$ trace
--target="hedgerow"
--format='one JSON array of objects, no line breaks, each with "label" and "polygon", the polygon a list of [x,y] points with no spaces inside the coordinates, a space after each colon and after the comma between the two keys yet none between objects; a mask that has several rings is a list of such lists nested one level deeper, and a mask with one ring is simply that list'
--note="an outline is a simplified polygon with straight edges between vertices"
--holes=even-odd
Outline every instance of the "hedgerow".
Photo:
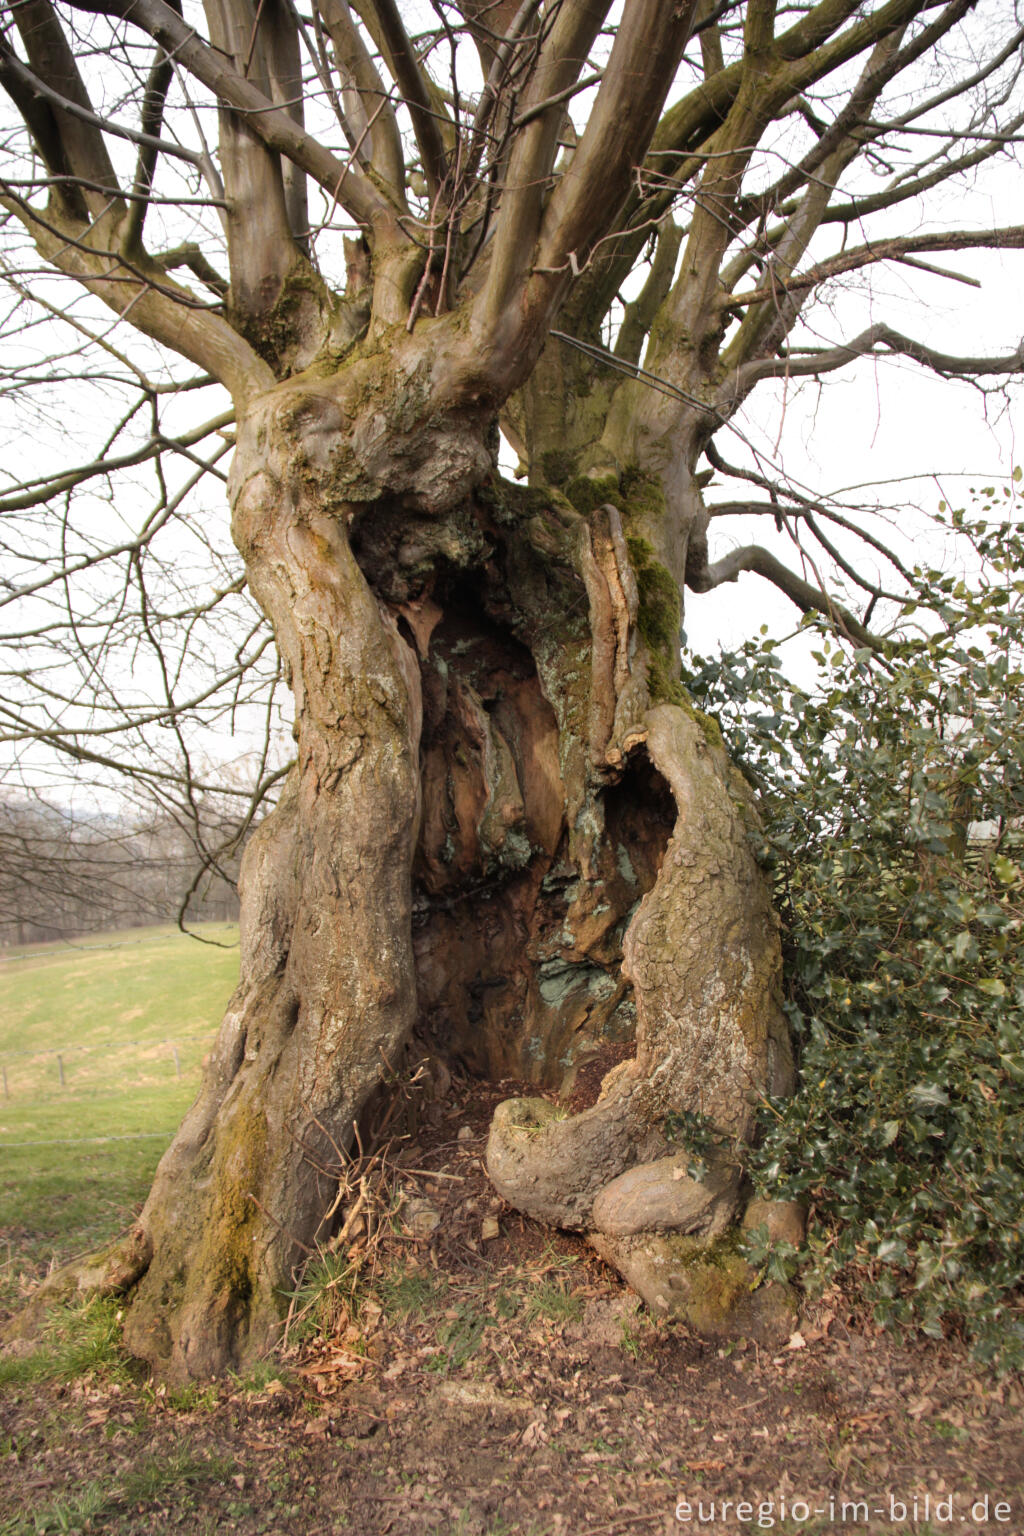
[{"label": "hedgerow", "polygon": [[922,601],[906,604],[893,642],[881,654],[849,649],[823,633],[816,653],[821,685],[807,692],[787,681],[776,644],[764,635],[714,662],[691,659],[690,687],[698,704],[716,713],[734,756],[760,789],[765,821],[761,856],[772,873],[783,930],[788,1013],[799,1055],[799,1085],[793,1097],[762,1103],[760,1137],[747,1166],[760,1194],[803,1201],[813,1210],[812,1239],[802,1259],[805,1282],[855,1281],[880,1324],[917,1326],[934,1337],[961,1328],[978,1356],[1004,1370],[1024,1366],[1024,1230],[1024,690],[1024,541],[1017,523],[992,521],[994,492],[978,516],[942,511],[939,522],[973,549],[971,580],[927,568],[914,572]]}]

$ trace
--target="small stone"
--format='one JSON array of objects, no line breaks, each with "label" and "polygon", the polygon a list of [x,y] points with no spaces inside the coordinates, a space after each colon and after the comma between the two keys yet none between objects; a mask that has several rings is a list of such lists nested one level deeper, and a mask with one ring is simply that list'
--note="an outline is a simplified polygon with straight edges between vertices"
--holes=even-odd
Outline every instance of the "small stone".
[{"label": "small stone", "polygon": [[804,1209],[798,1201],[777,1201],[754,1199],[747,1205],[742,1220],[742,1228],[748,1231],[763,1226],[767,1228],[769,1240],[774,1243],[785,1242],[799,1248],[805,1240],[806,1218]]},{"label": "small stone", "polygon": [[440,1224],[440,1216],[436,1208],[423,1198],[409,1201],[404,1212],[404,1223],[413,1236],[423,1239],[429,1238]]},{"label": "small stone", "polygon": [[467,1142],[473,1139],[473,1129],[468,1125],[462,1125],[457,1134],[457,1138],[458,1142]]},{"label": "small stone", "polygon": [[678,1155],[630,1168],[606,1185],[596,1197],[593,1208],[593,1224],[601,1232],[613,1237],[628,1237],[641,1232],[670,1230],[713,1237],[726,1230],[731,1223],[736,1207],[737,1170],[729,1166],[709,1167],[704,1180],[698,1181],[686,1174],[687,1157]]},{"label": "small stone", "polygon": [[494,1216],[489,1216],[484,1218],[481,1229],[481,1234],[482,1240],[487,1241],[498,1238],[500,1234],[500,1226],[498,1221]]},{"label": "small stone", "polygon": [[725,1242],[712,1243],[674,1233],[645,1233],[621,1239],[594,1232],[589,1240],[600,1255],[622,1273],[655,1314],[677,1318],[699,1333],[712,1338],[745,1338],[768,1344],[784,1344],[794,1333],[798,1316],[795,1298],[789,1287],[781,1284],[756,1285],[756,1272]]}]

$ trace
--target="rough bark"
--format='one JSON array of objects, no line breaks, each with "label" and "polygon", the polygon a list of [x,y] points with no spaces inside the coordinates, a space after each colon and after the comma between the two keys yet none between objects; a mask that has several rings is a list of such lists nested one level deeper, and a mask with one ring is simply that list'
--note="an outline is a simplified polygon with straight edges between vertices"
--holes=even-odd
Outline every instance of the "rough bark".
[{"label": "rough bark", "polygon": [[172,1375],[201,1376],[256,1354],[271,1344],[292,1272],[316,1240],[331,1197],[330,1176],[365,1100],[409,1033],[416,1013],[410,922],[410,876],[419,812],[419,675],[392,614],[378,603],[354,562],[341,518],[325,504],[322,485],[307,480],[308,461],[293,414],[276,402],[251,416],[237,451],[232,487],[235,532],[254,590],[271,619],[295,693],[297,762],[286,796],[248,849],[243,873],[242,974],[197,1101],[162,1164],[142,1218],[154,1254],[128,1315],[128,1345]]},{"label": "rough bark", "polygon": [[[682,598],[753,570],[863,644],[877,644],[863,622],[758,546],[712,561],[703,489],[714,470],[757,486],[780,525],[791,512],[860,588],[882,599],[809,519],[822,508],[785,483],[725,462],[712,440],[761,380],[821,376],[880,349],[950,376],[1019,372],[1021,357],[953,358],[879,324],[824,349],[796,328],[808,298],[839,274],[942,250],[1021,247],[1022,227],[874,236],[806,263],[831,222],[845,232],[1002,153],[1021,125],[998,73],[1020,46],[999,36],[960,82],[890,119],[889,87],[955,33],[972,0],[930,9],[919,0],[819,0],[796,16],[752,0],[723,19],[712,2],[639,0],[462,7],[487,79],[469,115],[449,90],[448,49],[414,46],[395,0],[328,0],[309,23],[280,0],[207,0],[203,22],[159,0],[24,0],[0,45],[0,83],[22,121],[25,172],[0,198],[44,260],[137,330],[231,391],[239,439],[231,483],[235,535],[251,587],[272,624],[295,699],[297,763],[280,807],[254,838],[242,875],[242,975],[203,1083],[133,1234],[57,1281],[128,1292],[128,1341],[163,1373],[187,1378],[242,1364],[272,1342],[295,1270],[323,1238],[336,1170],[358,1117],[409,1037],[481,1074],[510,1073],[566,1097],[577,1066],[616,1059],[599,1100],[575,1115],[532,1097],[499,1109],[488,1153],[495,1184],[522,1209],[585,1232],[656,1306],[702,1322],[739,1306],[750,1278],[734,1253],[706,1267],[744,1198],[730,1146],[750,1135],[754,1098],[786,1087],[792,1069],[778,1002],[779,941],[746,833],[755,810],[712,725],[692,710],[678,676]],[[167,167],[183,163],[201,180],[218,223],[161,253],[148,203]],[[961,97],[972,148],[914,157],[918,118]],[[703,1183],[665,1132],[680,1111],[703,1113],[722,1151]],[[912,167],[878,196],[861,196],[846,170],[875,151]],[[25,510],[115,467],[100,459],[60,481],[29,483],[7,506]],[[311,69],[348,149],[317,139],[301,100]],[[521,453],[528,490],[499,482],[492,452],[499,420]],[[772,185],[762,172],[774,122],[793,151]],[[208,146],[191,103],[215,107],[219,143]],[[127,140],[139,150],[131,192],[118,178]],[[814,133],[802,150],[787,124],[796,110]],[[343,281],[332,243],[351,220]],[[701,44],[679,69],[698,13]],[[150,73],[130,79],[142,45]]]}]

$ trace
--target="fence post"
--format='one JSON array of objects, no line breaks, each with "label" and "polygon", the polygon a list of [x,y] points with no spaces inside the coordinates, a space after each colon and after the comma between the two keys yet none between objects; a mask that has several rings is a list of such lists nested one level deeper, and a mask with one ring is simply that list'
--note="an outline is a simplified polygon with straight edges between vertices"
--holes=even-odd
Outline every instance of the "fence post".
[{"label": "fence post", "polygon": [[55,1053],[58,1067],[60,1085],[65,1087],[65,1080],[63,1064],[61,1053]]},{"label": "fence post", "polygon": [[172,1043],[171,1047],[173,1054],[176,1073],[177,1077],[181,1078],[181,1068],[178,1050],[176,1044]]}]

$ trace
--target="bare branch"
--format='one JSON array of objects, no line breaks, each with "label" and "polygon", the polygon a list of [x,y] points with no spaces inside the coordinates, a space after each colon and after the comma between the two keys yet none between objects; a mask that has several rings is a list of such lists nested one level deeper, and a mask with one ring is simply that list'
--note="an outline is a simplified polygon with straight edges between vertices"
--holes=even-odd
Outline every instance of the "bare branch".
[{"label": "bare branch", "polygon": [[[176,438],[151,438],[129,453],[115,457],[107,456],[57,475],[24,482],[24,489],[17,494],[0,497],[0,515],[44,504],[92,478],[114,474],[123,469],[139,465],[155,457],[166,448],[181,453],[216,432],[222,432],[234,423],[234,411],[227,411]],[[122,552],[127,546],[120,546]]]},{"label": "bare branch", "polygon": [[[598,94],[583,136],[573,156],[571,173],[561,179],[546,211],[535,268],[558,269],[573,252],[582,266],[595,240],[608,231],[629,190],[633,169],[646,155],[661,109],[692,27],[697,0],[691,0],[671,9],[651,0],[632,0],[625,8]],[[642,71],[645,79],[645,92],[637,93],[634,83]]]},{"label": "bare branch", "polygon": [[688,584],[695,592],[706,593],[726,582],[736,581],[743,572],[751,572],[769,581],[785,594],[802,613],[822,613],[854,644],[874,650],[884,650],[884,640],[869,631],[844,607],[823,590],[812,585],[787,567],[766,549],[758,545],[751,545],[735,550],[688,578]]},{"label": "bare branch", "polygon": [[363,140],[365,156],[387,183],[399,209],[406,212],[405,163],[397,120],[386,88],[373,62],[344,0],[323,0],[322,4],[314,7],[314,17],[321,15],[334,49],[336,64],[342,76],[347,111],[352,120],[351,132]]},{"label": "bare branch", "polygon": [[438,124],[435,107],[394,0],[372,0],[373,5],[388,52],[389,63],[411,115],[429,191],[432,198],[437,197],[445,180],[447,168],[444,143]]},{"label": "bare branch", "polygon": [[743,394],[762,379],[772,377],[815,377],[848,365],[858,358],[868,356],[906,356],[946,378],[1014,374],[1024,369],[1024,339],[1012,353],[999,357],[958,357],[944,354],[898,332],[880,322],[847,343],[828,349],[803,349],[746,365],[739,373],[738,388]]},{"label": "bare branch", "polygon": [[931,251],[955,251],[971,249],[1024,249],[1024,225],[981,231],[964,230],[886,239],[843,252],[818,264],[805,273],[743,293],[723,295],[719,301],[721,309],[732,310],[767,301],[776,302],[783,296],[801,293],[844,273],[889,260],[899,260],[912,253]]}]

